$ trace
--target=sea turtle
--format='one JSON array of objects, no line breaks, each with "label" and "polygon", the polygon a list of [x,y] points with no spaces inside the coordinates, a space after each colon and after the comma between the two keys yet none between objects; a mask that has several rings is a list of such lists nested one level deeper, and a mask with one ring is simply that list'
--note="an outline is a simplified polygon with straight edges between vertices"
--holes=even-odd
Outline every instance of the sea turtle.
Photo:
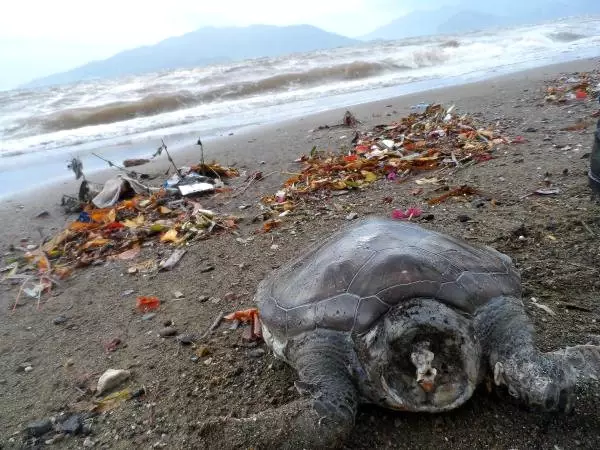
[{"label": "sea turtle", "polygon": [[505,385],[512,396],[531,406],[547,411],[568,411],[572,408],[576,382],[600,376],[600,346],[581,345],[545,354],[534,346],[533,332],[522,302],[520,276],[510,257],[486,246],[477,246],[411,223],[372,218],[338,232],[309,250],[305,255],[273,272],[259,284],[255,297],[259,310],[265,342],[277,356],[291,365],[300,375],[296,385],[302,395],[301,399],[245,419],[224,418],[219,422],[229,435],[243,432],[248,442],[270,448],[326,448],[342,443],[353,427],[358,403],[370,403],[401,411],[438,413],[458,407],[468,400],[486,373],[492,374],[496,385]]}]

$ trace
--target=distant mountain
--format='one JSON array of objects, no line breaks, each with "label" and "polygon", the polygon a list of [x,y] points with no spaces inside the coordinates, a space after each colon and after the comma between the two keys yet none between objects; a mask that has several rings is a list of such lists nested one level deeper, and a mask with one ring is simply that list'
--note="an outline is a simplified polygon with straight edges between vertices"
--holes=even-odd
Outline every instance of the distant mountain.
[{"label": "distant mountain", "polygon": [[343,36],[328,32],[313,26],[303,25],[282,27],[262,25],[255,25],[246,27],[227,27],[221,28],[207,27],[179,36],[166,39],[154,45],[141,47],[121,52],[105,60],[91,62],[71,70],[41,78],[28,83],[21,87],[34,87],[57,84],[63,84],[92,79],[114,77],[181,68],[197,67],[214,63],[220,63],[253,58],[278,56],[291,53],[302,52],[353,45],[360,42]]},{"label": "distant mountain", "polygon": [[575,16],[587,14],[600,14],[600,0],[508,0],[492,2],[483,2],[479,0],[454,0],[451,5],[428,11],[414,11],[391,22],[362,37],[361,40],[372,40],[377,39],[390,40],[438,34],[447,34],[467,32],[502,26],[514,26],[528,24],[570,16]]}]

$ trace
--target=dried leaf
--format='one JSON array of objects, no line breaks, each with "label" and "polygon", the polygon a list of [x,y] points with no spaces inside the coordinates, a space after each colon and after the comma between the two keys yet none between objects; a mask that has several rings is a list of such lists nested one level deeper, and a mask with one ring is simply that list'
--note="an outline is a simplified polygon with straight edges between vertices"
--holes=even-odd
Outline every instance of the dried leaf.
[{"label": "dried leaf", "polygon": [[104,246],[112,242],[110,239],[103,238],[99,237],[98,237],[86,242],[82,247],[82,249],[84,249],[95,248]]},{"label": "dried leaf", "polygon": [[462,186],[454,189],[438,197],[429,200],[427,204],[435,205],[443,202],[452,197],[464,196],[477,194],[477,190],[467,185]]},{"label": "dried leaf", "polygon": [[177,240],[177,230],[173,228],[168,231],[161,236],[160,241],[163,242],[176,242]]},{"label": "dried leaf", "polygon": [[144,215],[139,214],[141,215],[138,216],[134,219],[128,219],[122,222],[125,227],[134,229],[138,228],[143,225],[144,225],[145,221],[145,219]]},{"label": "dried leaf", "polygon": [[281,220],[272,219],[270,220],[265,222],[262,229],[264,233],[267,233],[278,227],[281,223]]},{"label": "dried leaf", "polygon": [[365,182],[370,183],[371,183],[377,180],[379,178],[378,177],[375,173],[368,171],[364,170],[360,172],[363,175],[364,179]]},{"label": "dried leaf", "polygon": [[130,260],[135,258],[139,255],[141,251],[141,246],[137,245],[132,248],[119,254],[114,257],[115,259],[124,260]]}]

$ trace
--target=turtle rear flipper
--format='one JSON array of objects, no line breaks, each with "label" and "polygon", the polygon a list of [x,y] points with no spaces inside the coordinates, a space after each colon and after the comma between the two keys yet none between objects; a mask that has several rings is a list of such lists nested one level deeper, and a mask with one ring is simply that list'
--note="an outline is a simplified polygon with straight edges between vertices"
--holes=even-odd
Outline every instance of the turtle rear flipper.
[{"label": "turtle rear flipper", "polygon": [[[341,446],[350,433],[354,425],[358,401],[358,395],[351,376],[353,364],[353,350],[347,336],[327,330],[312,334],[310,339],[299,340],[289,351],[300,378],[296,385],[303,398],[274,409],[264,411],[247,418],[219,418],[207,421],[202,425],[200,433],[208,442],[223,441],[223,436],[227,436],[224,442],[231,443],[231,448],[239,448],[248,442],[260,449],[266,448],[289,449],[316,449],[335,448]],[[227,444],[218,446],[228,448]]]},{"label": "turtle rear flipper", "polygon": [[533,328],[520,299],[509,297],[497,297],[477,311],[474,323],[477,335],[484,350],[484,355],[494,374],[494,380],[497,385],[505,385],[512,396],[519,399],[528,405],[546,411],[570,411],[574,405],[576,384],[587,380],[600,378],[600,346],[590,345],[580,345],[553,352],[543,353],[535,346]]},{"label": "turtle rear flipper", "polygon": [[572,347],[568,347],[564,350],[560,350],[550,353],[557,358],[561,359],[575,370],[579,381],[584,382],[588,380],[600,380],[600,345],[579,345]]}]

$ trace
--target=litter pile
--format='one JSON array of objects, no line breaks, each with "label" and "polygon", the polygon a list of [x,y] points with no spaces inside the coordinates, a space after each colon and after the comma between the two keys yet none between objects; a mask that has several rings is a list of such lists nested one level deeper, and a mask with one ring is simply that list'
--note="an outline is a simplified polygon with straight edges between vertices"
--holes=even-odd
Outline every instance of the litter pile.
[{"label": "litter pile", "polygon": [[545,100],[550,103],[564,103],[575,100],[585,100],[591,98],[597,98],[600,93],[600,70],[587,73],[578,73],[562,76],[546,87]]},{"label": "litter pile", "polygon": [[264,197],[261,202],[280,215],[285,215],[295,207],[298,201],[309,198],[314,194],[326,192],[358,189],[384,178],[391,181],[403,181],[415,173],[437,169],[448,165],[457,166],[468,161],[488,161],[497,145],[510,143],[496,131],[477,126],[474,119],[467,115],[453,115],[454,107],[446,108],[438,104],[426,106],[423,112],[413,113],[389,125],[380,125],[365,133],[357,133],[353,141],[353,148],[349,151],[334,153],[322,151],[313,148],[310,154],[303,156],[296,161],[304,165],[302,170],[286,181],[283,188],[274,195]]},{"label": "litter pile", "polygon": [[236,228],[237,218],[233,216],[219,215],[202,207],[194,198],[199,195],[225,190],[221,177],[226,178],[238,176],[238,170],[214,163],[176,169],[176,174],[158,187],[149,187],[127,174],[120,174],[101,185],[88,182],[83,175],[81,161],[71,161],[71,168],[78,178],[84,178],[80,188],[79,199],[68,208],[72,211],[74,206],[80,209],[79,216],[62,231],[39,246],[33,245],[28,248],[18,248],[24,252],[16,258],[3,270],[6,274],[2,280],[12,280],[21,283],[15,306],[21,295],[25,294],[38,300],[62,279],[68,277],[74,269],[94,264],[100,264],[110,259],[121,260],[132,260],[140,254],[142,245],[151,245],[155,242],[168,244],[177,248],[163,261],[150,260],[140,265],[130,267],[130,272],[145,271],[170,270],[186,252],[182,247],[196,241],[205,239],[215,232],[229,231]]}]

